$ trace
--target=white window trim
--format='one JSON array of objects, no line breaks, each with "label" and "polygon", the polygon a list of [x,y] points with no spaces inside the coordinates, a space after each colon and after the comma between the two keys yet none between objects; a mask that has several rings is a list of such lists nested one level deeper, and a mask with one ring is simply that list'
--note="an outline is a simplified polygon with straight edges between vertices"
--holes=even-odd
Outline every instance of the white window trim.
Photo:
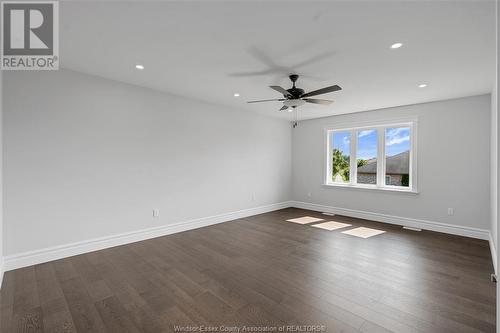
[{"label": "white window trim", "polygon": [[[325,146],[324,144],[325,153],[323,186],[335,188],[344,188],[385,191],[401,193],[418,193],[417,142],[417,134],[418,120],[415,116],[411,118],[404,118],[381,121],[377,121],[360,123],[339,123],[328,127],[324,129]],[[410,178],[410,182],[408,187],[385,185],[385,129],[394,127],[410,127],[410,166],[409,170]],[[356,157],[357,147],[357,131],[376,128],[378,134],[377,161],[377,185],[363,184],[357,184],[357,172],[352,172],[357,170],[357,161]],[[336,183],[331,181],[331,154],[332,150],[330,136],[333,131],[351,131],[350,150],[350,183]]]}]

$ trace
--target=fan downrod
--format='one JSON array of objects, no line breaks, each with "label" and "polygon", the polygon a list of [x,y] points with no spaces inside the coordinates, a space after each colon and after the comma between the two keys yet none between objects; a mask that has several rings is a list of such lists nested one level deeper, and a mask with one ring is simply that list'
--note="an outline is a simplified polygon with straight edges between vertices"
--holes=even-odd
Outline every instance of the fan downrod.
[{"label": "fan downrod", "polygon": [[292,88],[286,90],[293,96],[293,99],[297,99],[300,98],[301,95],[304,94],[304,90],[299,88],[296,88],[295,83],[298,80],[299,76],[300,75],[295,74],[291,74],[289,77],[293,84]]}]

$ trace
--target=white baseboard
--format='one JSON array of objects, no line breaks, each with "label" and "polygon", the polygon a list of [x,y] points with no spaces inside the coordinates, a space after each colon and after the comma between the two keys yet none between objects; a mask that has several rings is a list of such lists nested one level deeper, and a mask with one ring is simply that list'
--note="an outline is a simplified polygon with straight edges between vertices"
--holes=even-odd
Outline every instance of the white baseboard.
[{"label": "white baseboard", "polygon": [[291,202],[292,207],[305,209],[322,212],[326,212],[341,215],[358,218],[398,225],[415,228],[468,237],[486,240],[490,238],[488,230],[476,228],[452,225],[439,222],[395,216],[377,213],[363,211],[316,204],[296,201]]},{"label": "white baseboard", "polygon": [[451,225],[438,222],[422,220],[343,208],[296,201],[284,202],[237,211],[208,217],[191,220],[163,226],[125,233],[57,246],[6,256],[3,261],[3,271],[0,275],[0,284],[3,272],[89,252],[149,239],[220,223],[281,209],[293,207],[348,216],[392,224],[451,234],[481,239],[489,240],[494,266],[496,272],[496,252],[489,230]]},{"label": "white baseboard", "polygon": [[493,233],[489,232],[489,244],[492,258],[494,270],[495,274],[497,275],[497,254],[496,247],[493,240],[492,234]]},{"label": "white baseboard", "polygon": [[8,271],[23,267],[29,266],[98,250],[140,241],[198,228],[216,224],[272,211],[290,207],[290,202],[284,202],[247,209],[213,216],[190,220],[178,223],[114,235],[57,246],[6,256],[4,258],[4,271]]}]

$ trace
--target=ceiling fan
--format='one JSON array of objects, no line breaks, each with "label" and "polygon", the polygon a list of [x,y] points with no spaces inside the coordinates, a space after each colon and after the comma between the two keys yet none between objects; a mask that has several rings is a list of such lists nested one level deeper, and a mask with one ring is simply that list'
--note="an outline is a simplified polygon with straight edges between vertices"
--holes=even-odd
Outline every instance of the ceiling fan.
[{"label": "ceiling fan", "polygon": [[334,102],[331,100],[319,99],[309,98],[309,97],[323,94],[340,90],[342,89],[340,86],[336,85],[331,86],[305,93],[304,90],[296,87],[295,83],[300,76],[296,74],[289,75],[289,77],[293,84],[292,88],[286,90],[279,86],[270,86],[270,88],[282,94],[284,98],[263,100],[249,101],[246,103],[255,103],[273,101],[282,101],[283,105],[280,111],[286,110],[290,112],[296,108],[306,103],[311,103],[323,105],[328,105]]}]

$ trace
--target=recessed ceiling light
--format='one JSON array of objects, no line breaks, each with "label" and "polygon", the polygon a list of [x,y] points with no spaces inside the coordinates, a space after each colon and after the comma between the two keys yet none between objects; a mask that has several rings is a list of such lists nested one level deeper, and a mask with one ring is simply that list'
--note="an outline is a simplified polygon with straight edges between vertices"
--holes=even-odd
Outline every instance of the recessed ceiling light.
[{"label": "recessed ceiling light", "polygon": [[238,97],[241,95],[238,93],[234,93],[233,95],[234,97]]},{"label": "recessed ceiling light", "polygon": [[135,69],[143,70],[144,68],[144,66],[139,64],[138,63],[135,67],[137,68]]},{"label": "recessed ceiling light", "polygon": [[403,45],[404,44],[397,42],[399,43],[395,43],[391,45],[392,50],[393,49],[396,49],[402,47]]},{"label": "recessed ceiling light", "polygon": [[419,88],[423,88],[427,87],[427,84],[419,84],[418,86]]}]

